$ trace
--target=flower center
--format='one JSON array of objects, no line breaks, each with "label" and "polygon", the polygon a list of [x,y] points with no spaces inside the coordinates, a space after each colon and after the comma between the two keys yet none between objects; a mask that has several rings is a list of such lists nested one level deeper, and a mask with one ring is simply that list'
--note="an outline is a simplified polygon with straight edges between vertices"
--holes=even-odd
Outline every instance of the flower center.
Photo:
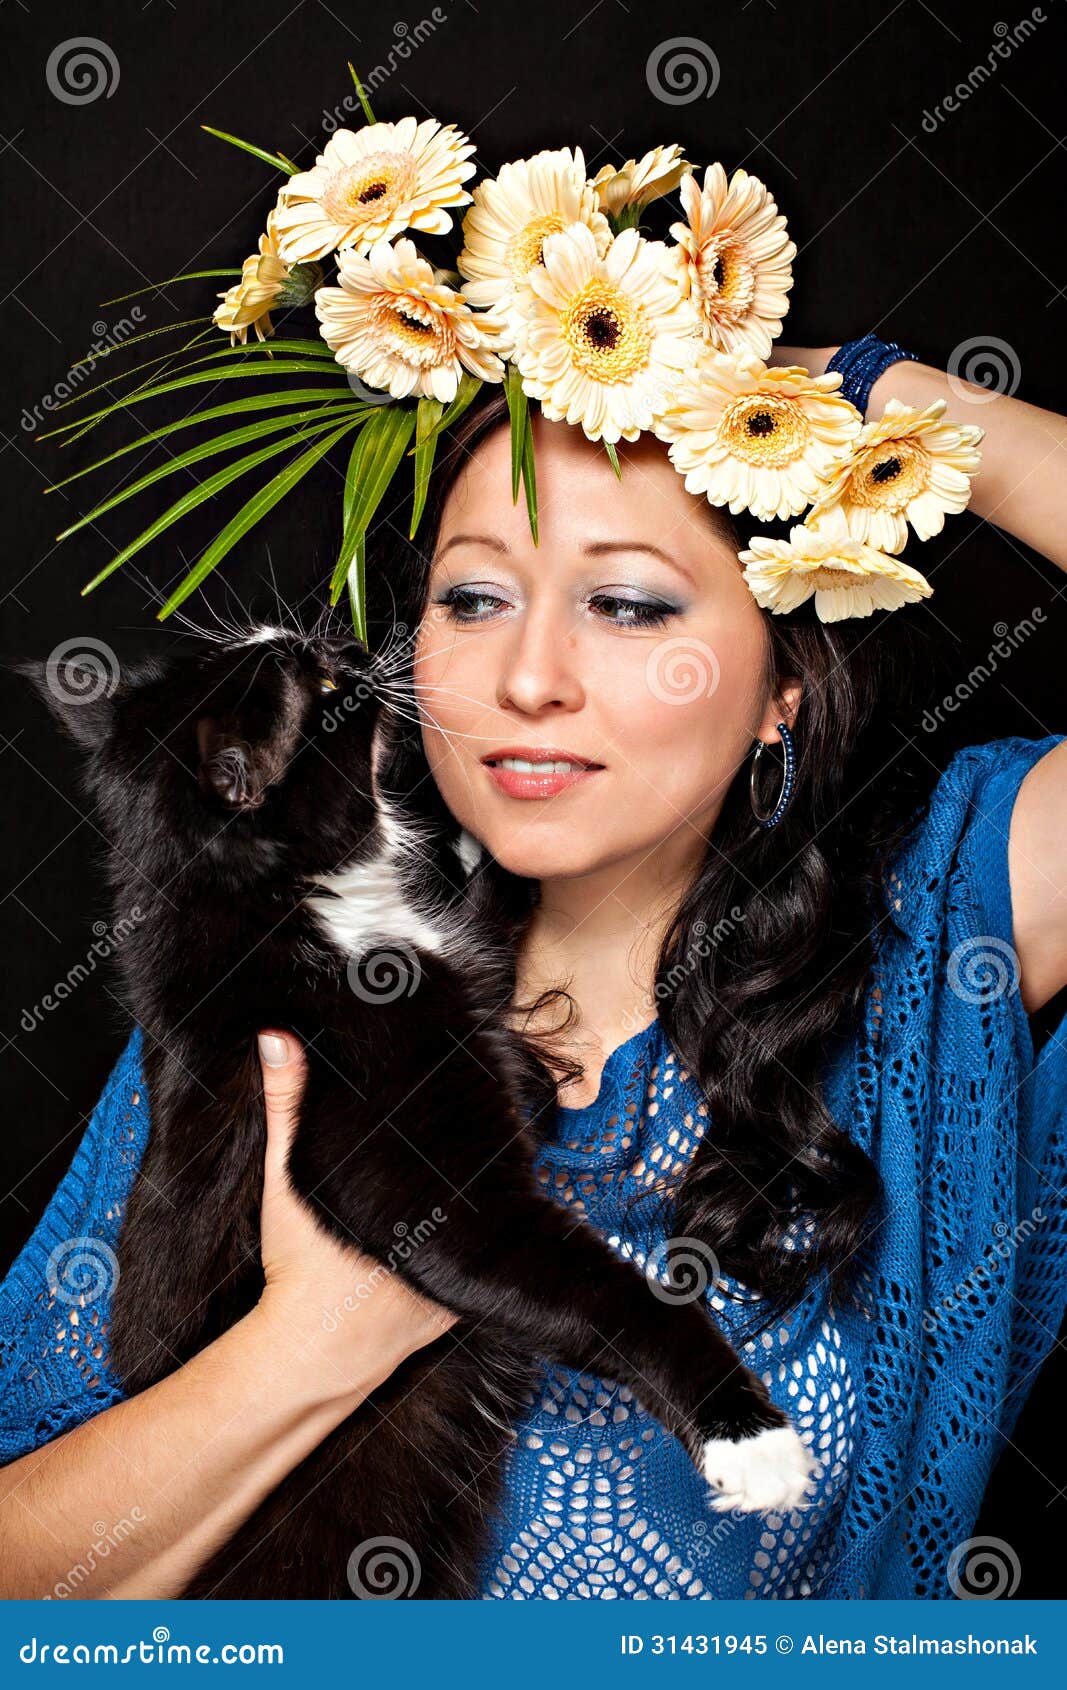
[{"label": "flower center", "polygon": [[924,449],[910,440],[899,439],[881,443],[863,456],[852,473],[849,483],[849,497],[857,504],[870,508],[902,509],[926,487],[929,473],[929,459]]},{"label": "flower center", "polygon": [[619,382],[628,380],[647,364],[653,337],[640,305],[610,282],[595,277],[577,294],[564,313],[561,324],[563,337],[569,348],[574,365],[599,382]]},{"label": "flower center", "polygon": [[815,590],[830,590],[855,586],[863,578],[856,573],[830,564],[824,564],[808,573],[805,580]]},{"label": "flower center", "polygon": [[737,324],[745,318],[751,309],[755,295],[756,271],[744,247],[722,236],[711,236],[697,257],[696,271],[705,319],[712,325],[720,323]]},{"label": "flower center", "polygon": [[543,261],[543,243],[548,234],[557,232],[564,227],[563,217],[557,213],[550,213],[531,221],[512,239],[507,248],[506,260],[515,280],[522,280],[532,267]]},{"label": "flower center", "polygon": [[343,167],[333,174],[322,196],[322,204],[328,215],[339,224],[356,227],[364,223],[378,222],[408,196],[413,169],[410,155],[382,152],[370,155],[356,164]]},{"label": "flower center", "polygon": [[789,465],[802,456],[810,436],[810,429],[801,405],[795,399],[771,394],[745,394],[724,409],[719,430],[720,438],[734,456],[748,463],[769,468]]},{"label": "flower center", "polygon": [[454,337],[446,317],[422,301],[412,297],[399,301],[392,296],[383,305],[378,314],[378,324],[390,350],[405,362],[424,368],[448,362],[454,355]]}]

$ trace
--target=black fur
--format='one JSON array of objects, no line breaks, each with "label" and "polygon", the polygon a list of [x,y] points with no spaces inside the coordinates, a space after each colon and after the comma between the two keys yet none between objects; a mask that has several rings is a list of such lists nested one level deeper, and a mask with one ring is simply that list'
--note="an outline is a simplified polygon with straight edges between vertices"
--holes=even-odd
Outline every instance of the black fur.
[{"label": "black fur", "polygon": [[[410,1358],[288,1476],[186,1586],[186,1597],[350,1598],[349,1555],[367,1540],[391,1536],[408,1545],[420,1571],[412,1596],[473,1598],[486,1517],[495,1502],[511,1425],[546,1359],[626,1384],[698,1461],[708,1438],[741,1439],[787,1422],[696,1301],[667,1304],[651,1295],[642,1274],[536,1184],[521,1067],[504,1021],[506,971],[492,935],[479,926],[476,893],[417,851],[408,852],[406,898],[449,936],[446,955],[415,949],[416,988],[375,1003],[372,989],[354,991],[351,969],[374,965],[343,954],[308,907],[309,879],[375,860],[390,824],[373,776],[395,701],[386,672],[355,640],[278,634],[190,658],[171,658],[124,677],[111,697],[67,704],[64,676],[48,675],[40,690],[87,753],[89,785],[104,823],[118,914],[142,914],[120,949],[130,1011],[143,1029],[151,1134],[122,1226],[109,1339],[111,1364],[131,1396],[165,1376],[247,1313],[262,1293],[259,1224],[265,1134],[256,1029],[289,1027],[307,1044],[310,1078],[287,1169],[294,1188],[332,1235],[401,1273],[416,1289],[462,1316],[456,1327]],[[398,1236],[419,1241],[400,1253]]]}]

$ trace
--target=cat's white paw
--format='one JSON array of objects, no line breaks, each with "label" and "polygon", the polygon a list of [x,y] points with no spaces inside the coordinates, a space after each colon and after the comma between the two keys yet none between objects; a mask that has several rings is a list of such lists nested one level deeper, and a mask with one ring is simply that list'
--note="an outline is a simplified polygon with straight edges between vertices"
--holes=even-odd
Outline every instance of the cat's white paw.
[{"label": "cat's white paw", "polygon": [[705,1444],[703,1454],[703,1476],[720,1494],[710,1503],[720,1513],[735,1510],[746,1512],[782,1511],[803,1504],[805,1492],[816,1469],[816,1463],[808,1448],[793,1429],[787,1426],[762,1430],[751,1438],[740,1440],[712,1439]]}]

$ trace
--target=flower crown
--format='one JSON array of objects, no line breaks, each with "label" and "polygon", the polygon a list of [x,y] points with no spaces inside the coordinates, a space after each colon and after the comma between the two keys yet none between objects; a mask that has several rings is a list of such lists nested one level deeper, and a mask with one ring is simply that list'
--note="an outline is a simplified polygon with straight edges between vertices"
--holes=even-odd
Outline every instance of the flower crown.
[{"label": "flower crown", "polygon": [[[651,430],[663,442],[688,491],[763,521],[803,517],[784,540],[756,534],[738,557],[759,606],[780,615],[811,599],[822,622],[892,609],[932,594],[928,581],[900,558],[910,530],[927,540],[968,503],[982,430],[945,421],[943,400],[918,411],[892,399],[870,424],[838,391],[842,376],[766,364],[785,315],[796,250],[770,192],[756,176],[710,164],[701,182],[674,143],[588,177],[581,148],[549,150],[511,162],[467,192],[475,147],[464,134],[433,119],[377,122],[353,70],[367,123],[333,133],[309,171],[217,130],[209,131],[285,172],[258,246],[199,333],[123,399],[55,432],[75,435],[131,404],[187,386],[204,386],[217,402],[147,436],[156,441],[201,420],[237,422],[136,481],[63,532],[62,539],[160,479],[226,451],[253,447],[179,499],[88,583],[87,592],[197,505],[293,446],[304,448],[256,492],[210,544],[158,613],[166,617],[333,446],[353,436],[345,477],[342,542],[330,585],[333,604],[348,587],[355,630],[365,640],[365,550],[368,527],[404,458],[413,458],[412,539],[424,509],[437,441],[487,383],[504,385],[511,429],[513,500],[523,484],[533,539],[537,540],[536,482],[528,401],[603,443],[618,476],[617,442]],[[670,240],[647,239],[639,229],[646,206],[678,189],[684,220],[670,224]],[[412,237],[446,235],[465,205],[456,271],[434,267]],[[277,336],[270,312],[313,303],[321,340]],[[230,379],[301,376],[303,383],[234,399]],[[228,347],[202,351],[217,329],[229,335]],[[173,278],[157,287],[236,271],[208,271]],[[146,444],[143,435],[90,470]],[[326,283],[322,260],[336,264],[336,283]]]}]

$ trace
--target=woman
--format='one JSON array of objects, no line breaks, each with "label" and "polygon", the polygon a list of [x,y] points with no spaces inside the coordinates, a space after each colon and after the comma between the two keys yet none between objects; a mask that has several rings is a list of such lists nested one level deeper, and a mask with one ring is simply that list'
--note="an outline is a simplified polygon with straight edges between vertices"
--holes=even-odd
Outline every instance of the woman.
[{"label": "woman", "polygon": [[[484,846],[503,921],[517,916],[515,1021],[554,1053],[560,1109],[545,1136],[538,1175],[670,1295],[703,1295],[812,1447],[820,1466],[809,1507],[783,1518],[720,1514],[675,1441],[612,1383],[553,1370],[517,1433],[501,1515],[488,1526],[484,1595],[491,1597],[948,1596],[959,1589],[983,1486],[1062,1311],[1062,1255],[1049,1272],[1067,1116],[1067,1054],[1062,1023],[1036,1055],[1029,1020],[1067,984],[1067,751],[1062,734],[968,748],[918,806],[893,713],[921,656],[905,614],[836,624],[765,614],[742,579],[731,524],[689,493],[651,436],[621,449],[622,479],[580,431],[535,417],[541,546],[509,496],[509,443],[500,396],[464,419],[429,514],[430,570],[410,548],[394,560],[399,616],[415,629],[412,678],[420,722],[398,738],[387,784],[460,823]],[[294,1039],[269,1028],[261,1039],[268,1122],[263,1219],[264,1293],[255,1311],[176,1373],[129,1402],[106,1372],[106,1306],[48,1309],[41,1268],[48,1251],[77,1232],[113,1240],[148,1126],[134,1047],[120,1063],[61,1190],[0,1291],[3,1315],[38,1339],[35,1364],[8,1382],[0,1432],[5,1468],[0,1593],[170,1597],[278,1481],[407,1356],[452,1322],[391,1276],[365,1301],[343,1295],[373,1269],[323,1237],[286,1189],[281,1169],[303,1068]],[[1067,446],[1061,417],[954,383],[953,415],[987,429],[975,509],[1067,569],[1056,459]],[[868,406],[948,397],[945,376],[916,362],[895,362],[877,378]],[[793,734],[800,753],[788,787],[746,754]],[[662,1282],[667,1192],[674,1254],[697,1271],[690,1291]],[[775,361],[824,369],[828,353],[778,348]],[[515,760],[580,760],[583,771],[525,771]]]}]

